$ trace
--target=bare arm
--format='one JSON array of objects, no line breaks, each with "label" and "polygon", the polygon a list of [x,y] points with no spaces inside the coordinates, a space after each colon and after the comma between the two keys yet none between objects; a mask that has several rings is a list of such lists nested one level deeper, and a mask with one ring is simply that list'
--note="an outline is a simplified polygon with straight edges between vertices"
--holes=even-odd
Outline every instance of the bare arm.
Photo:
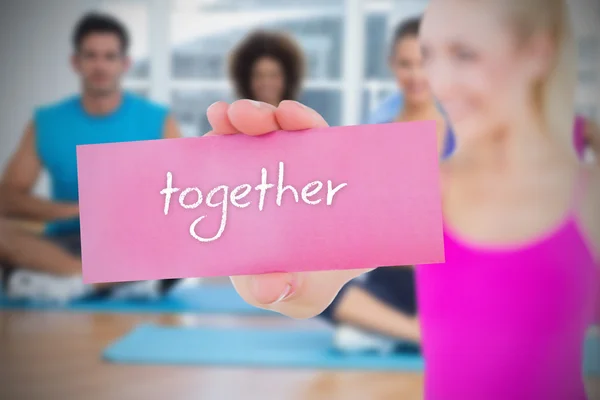
[{"label": "bare arm", "polygon": [[181,133],[180,132],[177,124],[173,117],[169,115],[166,120],[163,132],[163,137],[166,139],[176,138],[180,138],[181,137]]},{"label": "bare arm", "polygon": [[12,157],[0,181],[0,214],[9,217],[20,218],[43,222],[77,217],[79,212],[78,205],[73,203],[57,203],[39,198],[32,194],[32,190],[40,174],[42,167],[36,151],[35,142],[35,126],[30,122],[27,127],[16,152]]}]

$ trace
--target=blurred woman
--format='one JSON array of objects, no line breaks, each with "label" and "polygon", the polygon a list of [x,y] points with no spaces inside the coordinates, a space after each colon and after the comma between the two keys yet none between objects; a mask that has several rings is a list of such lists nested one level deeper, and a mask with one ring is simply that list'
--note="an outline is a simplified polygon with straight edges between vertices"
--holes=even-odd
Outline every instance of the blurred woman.
[{"label": "blurred woman", "polygon": [[[419,36],[429,83],[448,116],[460,145],[441,167],[445,263],[416,266],[419,313],[425,365],[425,398],[439,400],[477,399],[496,400],[586,400],[583,378],[583,351],[587,328],[592,324],[599,283],[600,241],[600,168],[580,163],[568,143],[572,141],[576,57],[566,0],[430,0]],[[239,293],[248,303],[294,317],[308,317],[319,313],[347,281],[365,271],[338,271],[283,273],[230,277]],[[285,101],[276,110],[239,103],[228,106],[222,104],[207,111],[212,125],[227,121],[244,133],[256,135],[273,131],[273,120],[286,129],[304,129],[327,125],[314,111]]]},{"label": "blurred woman", "polygon": [[369,118],[368,123],[376,124],[381,123],[398,122],[420,120],[435,120],[438,124],[438,142],[441,157],[448,157],[455,147],[454,136],[444,116],[431,91],[423,68],[421,52],[418,37],[421,21],[420,16],[406,20],[399,24],[395,31],[392,39],[388,64],[402,95],[398,94],[391,97],[382,104]]},{"label": "blurred woman", "polygon": [[[376,351],[385,352],[397,349],[400,341],[420,342],[413,268],[401,267],[387,267],[377,269],[363,276],[361,280],[354,280],[345,285],[328,308],[320,315],[337,326],[335,342],[338,349],[346,351]],[[420,18],[412,18],[400,24],[396,30],[393,38],[389,64],[403,95],[385,104],[385,108],[372,117],[371,123],[381,123],[420,120],[436,120],[438,124],[438,143],[441,158],[449,157],[455,149],[455,137],[431,92],[425,71],[418,36],[420,28]],[[594,125],[579,115],[575,120],[573,144],[578,156],[583,160],[586,152],[595,137]]]},{"label": "blurred woman", "polygon": [[[420,339],[417,312],[414,270],[410,267],[383,267],[370,272],[361,279],[354,280],[345,285],[328,308],[320,315],[337,326],[335,342],[338,349],[346,351],[359,351],[372,350],[384,352],[395,350],[399,341],[407,341],[413,344],[418,343]],[[425,73],[418,36],[421,22],[420,18],[412,18],[403,22],[396,28],[391,45],[389,65],[396,78],[398,86],[404,95],[402,105],[393,116],[388,114],[387,119],[377,122],[401,122],[423,120],[436,120],[438,129],[438,149],[441,158],[448,157],[454,149],[454,137],[431,91]]]},{"label": "blurred woman", "polygon": [[237,95],[241,98],[259,101],[276,106],[283,100],[295,100],[299,94],[304,73],[304,55],[298,44],[289,36],[283,33],[277,32],[257,31],[246,37],[233,51],[230,60],[229,70]]}]

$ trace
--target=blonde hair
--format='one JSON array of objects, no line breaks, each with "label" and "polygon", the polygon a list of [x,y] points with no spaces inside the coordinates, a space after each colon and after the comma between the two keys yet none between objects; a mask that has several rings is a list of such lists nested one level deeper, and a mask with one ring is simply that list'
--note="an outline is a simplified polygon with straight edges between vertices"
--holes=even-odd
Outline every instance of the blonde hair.
[{"label": "blonde hair", "polygon": [[548,75],[536,85],[534,94],[537,107],[545,127],[550,133],[558,135],[559,140],[568,140],[571,148],[572,133],[575,110],[575,88],[577,69],[577,51],[571,26],[570,14],[566,0],[492,0],[497,4],[501,2],[503,7],[510,7],[511,21],[516,29],[519,40],[525,41],[539,33],[548,34],[553,42],[554,50],[553,57]]}]

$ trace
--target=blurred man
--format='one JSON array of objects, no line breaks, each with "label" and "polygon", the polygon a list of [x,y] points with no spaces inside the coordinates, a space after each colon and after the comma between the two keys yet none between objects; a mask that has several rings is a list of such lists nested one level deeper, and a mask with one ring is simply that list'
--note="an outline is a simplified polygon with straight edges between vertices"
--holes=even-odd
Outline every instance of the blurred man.
[{"label": "blurred man", "polygon": [[[73,48],[72,65],[80,78],[81,93],[67,98],[57,103],[37,109],[26,128],[20,143],[0,181],[0,225],[3,237],[0,258],[3,264],[17,267],[4,281],[6,294],[12,297],[69,300],[91,290],[81,283],[81,259],[76,152],[77,145],[180,137],[176,124],[165,108],[121,90],[121,80],[131,64],[128,56],[129,36],[123,25],[112,17],[99,14],[87,14],[76,26],[73,33]],[[113,286],[114,294],[142,296],[158,294],[161,285],[155,281]],[[45,200],[33,195],[32,190],[42,170],[48,171],[51,182],[51,200]],[[43,235],[36,235],[10,223],[8,217],[45,223]]]}]

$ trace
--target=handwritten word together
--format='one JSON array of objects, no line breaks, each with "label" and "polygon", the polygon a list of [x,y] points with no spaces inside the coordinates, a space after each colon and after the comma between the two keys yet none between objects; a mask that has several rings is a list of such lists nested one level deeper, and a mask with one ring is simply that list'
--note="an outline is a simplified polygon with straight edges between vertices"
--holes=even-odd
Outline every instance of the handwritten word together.
[{"label": "handwritten word together", "polygon": [[159,192],[165,196],[164,207],[164,215],[168,215],[171,205],[171,201],[174,194],[179,193],[178,202],[182,208],[192,210],[201,206],[203,202],[210,208],[221,207],[221,221],[217,233],[211,238],[200,237],[196,232],[197,225],[207,216],[203,215],[193,221],[189,229],[190,236],[201,242],[212,242],[221,237],[226,227],[229,204],[242,209],[250,206],[252,202],[247,198],[252,190],[259,191],[258,208],[260,212],[264,209],[266,192],[276,187],[276,203],[278,207],[282,205],[283,194],[288,190],[297,204],[300,200],[309,205],[316,205],[325,200],[327,207],[332,205],[334,197],[348,183],[343,183],[333,187],[332,181],[328,179],[325,199],[321,191],[325,184],[320,181],[314,181],[307,184],[299,191],[291,185],[284,185],[284,162],[279,162],[278,180],[277,185],[267,182],[267,168],[261,168],[261,183],[253,187],[249,184],[241,184],[232,190],[226,185],[220,185],[209,191],[205,198],[202,191],[197,187],[189,187],[184,189],[173,187],[173,173],[167,172],[166,176],[166,187]]}]

